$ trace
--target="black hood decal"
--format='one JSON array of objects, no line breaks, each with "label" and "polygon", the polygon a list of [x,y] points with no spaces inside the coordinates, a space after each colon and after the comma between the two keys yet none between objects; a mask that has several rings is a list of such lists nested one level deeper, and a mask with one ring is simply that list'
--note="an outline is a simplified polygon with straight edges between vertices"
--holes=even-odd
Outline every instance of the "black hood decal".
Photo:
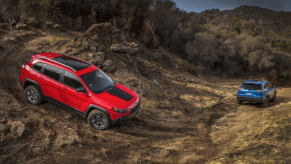
[{"label": "black hood decal", "polygon": [[116,96],[126,101],[130,101],[133,97],[133,96],[126,92],[115,86],[114,87],[107,91],[107,93],[111,94],[112,95]]}]

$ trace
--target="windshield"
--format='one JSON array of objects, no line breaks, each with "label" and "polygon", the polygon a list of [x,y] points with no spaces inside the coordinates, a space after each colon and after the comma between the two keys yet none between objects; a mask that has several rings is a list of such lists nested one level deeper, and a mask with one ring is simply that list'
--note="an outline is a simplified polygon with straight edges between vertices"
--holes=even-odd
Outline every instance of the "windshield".
[{"label": "windshield", "polygon": [[98,69],[99,70],[96,70],[86,74],[80,76],[85,83],[92,92],[97,93],[105,92],[107,90],[113,87],[114,85],[114,84],[113,80],[108,77],[102,70]]},{"label": "windshield", "polygon": [[249,90],[262,90],[262,86],[259,84],[242,84],[241,88]]}]

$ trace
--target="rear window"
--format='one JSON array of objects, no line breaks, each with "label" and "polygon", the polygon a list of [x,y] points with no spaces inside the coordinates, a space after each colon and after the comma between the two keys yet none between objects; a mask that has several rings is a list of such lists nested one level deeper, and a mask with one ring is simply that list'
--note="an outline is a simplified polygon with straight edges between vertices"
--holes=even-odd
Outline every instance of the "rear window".
[{"label": "rear window", "polygon": [[43,74],[57,81],[59,81],[59,80],[61,73],[61,69],[58,68],[50,65],[46,65],[44,69],[44,70]]},{"label": "rear window", "polygon": [[241,88],[251,90],[262,90],[262,86],[259,84],[244,84],[246,83],[242,84]]}]

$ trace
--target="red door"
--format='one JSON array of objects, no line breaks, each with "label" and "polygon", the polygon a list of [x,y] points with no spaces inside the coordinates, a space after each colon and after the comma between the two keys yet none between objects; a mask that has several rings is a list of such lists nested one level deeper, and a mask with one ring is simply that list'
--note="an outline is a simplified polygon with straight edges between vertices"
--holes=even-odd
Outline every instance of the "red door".
[{"label": "red door", "polygon": [[60,95],[61,91],[61,87],[62,85],[60,82],[60,78],[62,70],[56,67],[49,65],[45,65],[43,73],[45,75],[40,75],[40,78],[42,82],[42,89],[43,95],[48,97],[51,98],[55,99],[59,101],[61,101],[61,97]]},{"label": "red door", "polygon": [[85,112],[86,108],[89,104],[90,98],[87,93],[83,92],[77,92],[76,89],[84,86],[82,84],[79,79],[79,78],[72,73],[67,71],[64,71],[64,74],[62,90],[61,94],[62,102],[71,107],[79,110],[83,112]]}]

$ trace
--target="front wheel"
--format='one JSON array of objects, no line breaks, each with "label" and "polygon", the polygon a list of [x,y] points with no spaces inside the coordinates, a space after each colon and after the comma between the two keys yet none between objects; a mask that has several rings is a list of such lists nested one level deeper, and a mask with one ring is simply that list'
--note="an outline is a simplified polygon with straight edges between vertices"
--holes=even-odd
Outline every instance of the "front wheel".
[{"label": "front wheel", "polygon": [[110,126],[111,122],[109,117],[105,112],[98,110],[92,110],[87,118],[87,121],[89,125],[93,128],[100,130],[102,130],[106,129]]},{"label": "front wheel", "polygon": [[262,103],[262,108],[267,108],[269,103],[269,98],[267,96],[266,100]]}]

